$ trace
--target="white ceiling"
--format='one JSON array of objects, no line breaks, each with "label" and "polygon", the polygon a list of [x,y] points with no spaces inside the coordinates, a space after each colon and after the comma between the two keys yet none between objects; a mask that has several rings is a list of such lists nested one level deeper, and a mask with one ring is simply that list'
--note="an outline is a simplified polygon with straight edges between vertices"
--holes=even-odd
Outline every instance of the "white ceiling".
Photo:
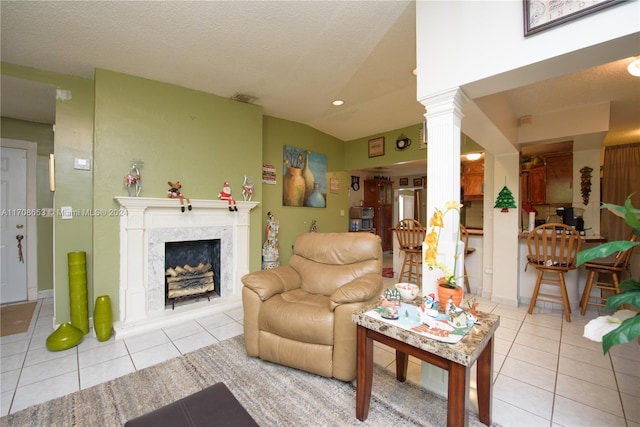
[{"label": "white ceiling", "polygon": [[[416,100],[416,81],[411,72],[415,67],[415,3],[411,1],[202,1],[31,2],[2,0],[1,5],[1,58],[3,62],[93,79],[94,68],[102,68],[165,82],[226,97],[241,93],[257,97],[256,103],[263,106],[264,114],[303,123],[343,140],[350,140],[420,123],[423,117],[423,108]],[[607,137],[640,129],[640,79],[631,77],[623,71],[629,61],[623,61],[494,95],[508,99],[514,117],[560,110],[581,103],[611,102],[611,128]],[[2,75],[2,116],[53,123],[51,88]],[[333,99],[344,99],[345,105],[336,108],[330,104]],[[48,97],[44,103],[38,96]]]}]

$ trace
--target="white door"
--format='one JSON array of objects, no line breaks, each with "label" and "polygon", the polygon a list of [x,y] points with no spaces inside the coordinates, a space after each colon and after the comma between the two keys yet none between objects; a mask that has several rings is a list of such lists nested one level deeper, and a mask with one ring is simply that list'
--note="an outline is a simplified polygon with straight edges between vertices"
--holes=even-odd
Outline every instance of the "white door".
[{"label": "white door", "polygon": [[0,173],[0,260],[0,303],[6,303],[27,300],[26,230],[27,208],[27,150],[2,147],[0,151],[1,156]]}]

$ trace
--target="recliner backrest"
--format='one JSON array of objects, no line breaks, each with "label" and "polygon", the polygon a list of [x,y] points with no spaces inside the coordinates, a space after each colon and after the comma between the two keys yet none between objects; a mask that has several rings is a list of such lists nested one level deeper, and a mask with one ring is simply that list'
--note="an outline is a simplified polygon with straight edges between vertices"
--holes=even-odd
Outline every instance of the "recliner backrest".
[{"label": "recliner backrest", "polygon": [[307,233],[297,236],[294,245],[294,253],[289,262],[289,266],[296,270],[302,279],[301,289],[312,294],[331,295],[336,289],[358,277],[367,274],[382,274],[382,250],[380,237],[371,233],[354,232],[352,233]]}]

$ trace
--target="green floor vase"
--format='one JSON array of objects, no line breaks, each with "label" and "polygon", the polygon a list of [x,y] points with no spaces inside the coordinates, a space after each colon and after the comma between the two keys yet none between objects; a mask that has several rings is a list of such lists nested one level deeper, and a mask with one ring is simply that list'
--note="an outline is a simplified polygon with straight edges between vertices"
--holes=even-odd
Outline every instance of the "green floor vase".
[{"label": "green floor vase", "polygon": [[112,315],[110,298],[107,294],[96,298],[96,301],[94,307],[93,319],[94,325],[94,330],[98,339],[101,342],[109,340],[111,336],[113,323],[112,320]]}]

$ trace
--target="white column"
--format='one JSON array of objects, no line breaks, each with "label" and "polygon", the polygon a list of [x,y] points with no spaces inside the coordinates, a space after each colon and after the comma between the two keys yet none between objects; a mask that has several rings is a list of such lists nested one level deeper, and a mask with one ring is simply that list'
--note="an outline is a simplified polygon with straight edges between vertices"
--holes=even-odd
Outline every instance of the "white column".
[{"label": "white column", "polygon": [[[466,96],[458,87],[429,97],[419,101],[426,107],[427,135],[428,140],[427,149],[427,222],[426,227],[436,208],[444,211],[446,201],[460,201],[460,151],[462,107],[469,100]],[[452,268],[459,226],[459,216],[454,212],[449,212],[445,218],[445,226],[440,236],[439,251],[439,257],[443,260]],[[431,271],[423,265],[422,287],[424,296],[430,293],[437,293],[435,284],[438,277],[443,274],[439,271]],[[460,277],[464,268],[464,257],[459,257],[457,268],[454,274]],[[462,250],[458,244],[458,253]]]},{"label": "white column", "polygon": [[[469,100],[459,87],[419,100],[426,107],[427,135],[428,140],[427,149],[427,222],[425,226],[429,229],[428,222],[436,208],[444,211],[446,201],[460,201],[460,151],[462,107]],[[444,218],[444,228],[440,236],[438,259],[453,268],[453,262],[459,227],[459,216],[454,212],[449,212]],[[446,397],[448,388],[448,372],[423,361],[422,367],[421,382],[424,387],[438,394]],[[443,273],[437,270],[430,271],[423,263],[423,271],[422,281],[423,296],[433,292],[437,297],[436,279]],[[460,255],[455,276],[461,276],[464,268],[464,257]],[[458,244],[458,253],[464,249]]]},{"label": "white column", "polygon": [[146,292],[144,276],[145,255],[144,232],[144,214],[147,207],[127,207],[127,214],[120,217],[121,224],[120,233],[121,254],[127,254],[121,258],[120,275],[120,321],[127,322],[146,318]]}]

